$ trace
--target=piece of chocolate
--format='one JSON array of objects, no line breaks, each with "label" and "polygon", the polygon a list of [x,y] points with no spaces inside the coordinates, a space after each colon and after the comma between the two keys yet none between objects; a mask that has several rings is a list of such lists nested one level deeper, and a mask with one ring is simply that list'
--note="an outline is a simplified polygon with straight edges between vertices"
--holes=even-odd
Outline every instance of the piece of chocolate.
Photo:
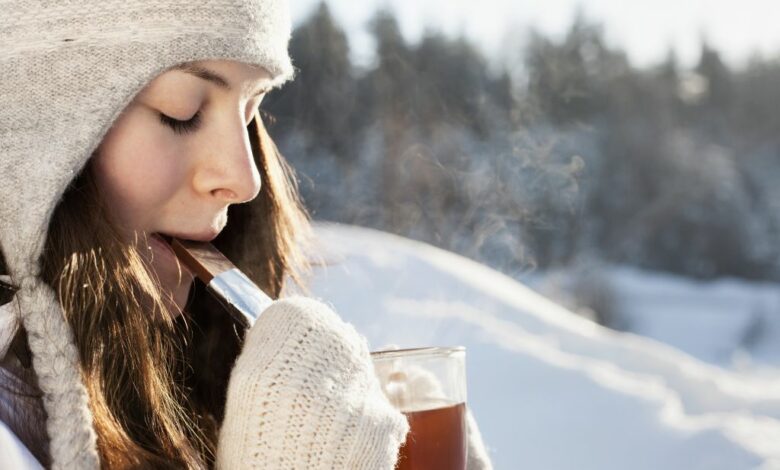
[{"label": "piece of chocolate", "polygon": [[237,321],[247,328],[252,326],[258,316],[274,301],[242,272],[226,257],[210,243],[166,238],[177,257],[183,263],[206,285],[208,291],[220,301]]}]

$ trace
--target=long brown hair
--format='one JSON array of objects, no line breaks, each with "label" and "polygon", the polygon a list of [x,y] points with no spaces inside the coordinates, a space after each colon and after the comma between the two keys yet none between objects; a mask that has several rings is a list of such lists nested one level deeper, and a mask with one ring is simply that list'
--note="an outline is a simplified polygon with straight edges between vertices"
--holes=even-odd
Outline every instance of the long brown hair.
[{"label": "long brown hair", "polygon": [[[134,246],[122,241],[107,214],[91,172],[89,163],[64,194],[52,216],[41,261],[42,279],[56,291],[66,319],[73,331],[97,435],[98,448],[104,468],[213,468],[219,424],[222,420],[229,372],[239,351],[244,331],[236,326],[197,280],[191,290],[185,315],[176,316],[167,311],[164,296],[152,271],[147,267]],[[229,224],[213,243],[255,282],[274,297],[280,295],[286,275],[299,282],[307,266],[302,242],[309,238],[308,216],[300,203],[291,170],[268,135],[258,111],[248,129],[253,154],[262,179],[262,191],[252,202],[229,207]]]}]

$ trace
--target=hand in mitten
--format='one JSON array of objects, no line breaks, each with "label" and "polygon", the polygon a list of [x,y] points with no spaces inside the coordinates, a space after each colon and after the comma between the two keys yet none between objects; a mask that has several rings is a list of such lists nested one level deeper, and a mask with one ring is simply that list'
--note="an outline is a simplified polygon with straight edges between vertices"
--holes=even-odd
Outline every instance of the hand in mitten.
[{"label": "hand in mitten", "polygon": [[468,444],[467,470],[492,470],[493,467],[483,442],[483,440],[475,419],[472,414],[471,409],[467,407],[467,413],[466,418],[467,422]]},{"label": "hand in mitten", "polygon": [[279,469],[391,469],[395,466],[399,449],[409,429],[405,416],[391,406],[381,390],[364,337],[321,302],[300,296],[276,301],[266,309],[247,333],[242,350],[231,373],[228,389],[225,416],[220,433],[217,454],[217,467],[224,469],[270,468]]}]

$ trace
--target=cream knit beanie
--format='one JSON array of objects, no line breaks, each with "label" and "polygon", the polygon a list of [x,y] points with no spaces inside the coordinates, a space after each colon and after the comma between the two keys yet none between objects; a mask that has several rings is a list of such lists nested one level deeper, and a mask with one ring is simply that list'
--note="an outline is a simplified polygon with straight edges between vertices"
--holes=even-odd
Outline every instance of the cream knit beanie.
[{"label": "cream knit beanie", "polygon": [[48,417],[47,426],[53,468],[99,468],[95,437],[85,389],[79,374],[77,352],[53,291],[40,281],[38,264],[51,214],[72,178],[81,170],[118,115],[150,80],[170,67],[190,60],[231,59],[263,67],[272,75],[275,86],[291,78],[293,70],[287,51],[291,27],[287,0],[0,0],[0,189],[0,244],[14,284],[20,289],[10,310],[26,329],[33,360]]}]

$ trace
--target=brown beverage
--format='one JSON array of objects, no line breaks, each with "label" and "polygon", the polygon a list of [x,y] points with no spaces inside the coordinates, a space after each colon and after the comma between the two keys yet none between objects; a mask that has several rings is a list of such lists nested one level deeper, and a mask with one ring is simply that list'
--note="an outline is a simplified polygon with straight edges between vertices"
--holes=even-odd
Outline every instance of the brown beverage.
[{"label": "brown beverage", "polygon": [[404,444],[400,450],[397,470],[465,470],[466,466],[467,438],[467,433],[464,402],[456,405],[420,411],[404,412],[410,424],[410,431]]}]

